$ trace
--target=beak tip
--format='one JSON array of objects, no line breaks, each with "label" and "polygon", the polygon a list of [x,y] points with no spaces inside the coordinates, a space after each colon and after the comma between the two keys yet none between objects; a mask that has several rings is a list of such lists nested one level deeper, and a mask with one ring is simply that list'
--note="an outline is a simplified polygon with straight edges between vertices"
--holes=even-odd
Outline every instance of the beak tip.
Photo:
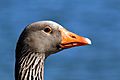
[{"label": "beak tip", "polygon": [[86,38],[84,39],[86,40],[88,44],[92,44],[90,39]]}]

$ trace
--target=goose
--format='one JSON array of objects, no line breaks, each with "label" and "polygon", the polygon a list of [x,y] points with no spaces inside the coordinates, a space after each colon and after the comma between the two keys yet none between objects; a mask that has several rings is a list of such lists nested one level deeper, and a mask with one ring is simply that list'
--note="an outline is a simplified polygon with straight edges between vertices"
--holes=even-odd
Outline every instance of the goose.
[{"label": "goose", "polygon": [[15,80],[44,80],[44,62],[46,58],[50,55],[60,51],[66,49],[78,46],[82,46],[86,45],[91,44],[91,43],[90,39],[80,36],[77,35],[69,31],[63,27],[59,24],[53,21],[39,21],[31,24],[26,27],[25,28],[21,34],[17,42],[16,49],[15,53],[16,52],[15,73]]}]

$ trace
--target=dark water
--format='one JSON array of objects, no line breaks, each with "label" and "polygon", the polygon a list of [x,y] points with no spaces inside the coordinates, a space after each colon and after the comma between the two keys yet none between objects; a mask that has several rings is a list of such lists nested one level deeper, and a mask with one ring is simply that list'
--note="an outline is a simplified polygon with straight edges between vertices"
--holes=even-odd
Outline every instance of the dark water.
[{"label": "dark water", "polygon": [[52,55],[46,60],[45,67],[45,80],[120,80],[120,0],[1,0],[0,3],[0,80],[14,80],[14,72],[15,54],[14,52],[17,40],[19,35],[23,29],[26,25],[36,21],[43,20],[53,20],[61,24],[71,31],[83,36],[89,37],[92,41],[92,45],[88,46],[72,48],[67,50],[62,51],[56,54]]}]

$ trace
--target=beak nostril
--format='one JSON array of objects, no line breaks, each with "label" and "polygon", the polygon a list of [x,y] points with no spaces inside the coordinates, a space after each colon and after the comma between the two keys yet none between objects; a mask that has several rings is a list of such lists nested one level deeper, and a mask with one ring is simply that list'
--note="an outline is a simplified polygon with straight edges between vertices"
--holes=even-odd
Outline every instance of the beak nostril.
[{"label": "beak nostril", "polygon": [[72,38],[76,38],[76,36],[70,35]]}]

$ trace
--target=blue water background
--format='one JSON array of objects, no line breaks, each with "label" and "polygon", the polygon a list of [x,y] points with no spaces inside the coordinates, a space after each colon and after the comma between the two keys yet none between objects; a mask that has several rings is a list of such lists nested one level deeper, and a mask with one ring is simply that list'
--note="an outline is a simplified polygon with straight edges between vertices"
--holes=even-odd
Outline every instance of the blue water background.
[{"label": "blue water background", "polygon": [[120,80],[120,0],[0,0],[0,80],[14,80],[14,74],[15,52],[15,48],[18,37],[25,26],[31,23],[36,21],[47,20],[51,20],[55,21],[59,23],[69,30],[79,35],[87,37],[91,39],[92,41],[92,45],[88,46],[71,48],[60,52],[49,57],[48,58],[45,63],[45,80]]}]

